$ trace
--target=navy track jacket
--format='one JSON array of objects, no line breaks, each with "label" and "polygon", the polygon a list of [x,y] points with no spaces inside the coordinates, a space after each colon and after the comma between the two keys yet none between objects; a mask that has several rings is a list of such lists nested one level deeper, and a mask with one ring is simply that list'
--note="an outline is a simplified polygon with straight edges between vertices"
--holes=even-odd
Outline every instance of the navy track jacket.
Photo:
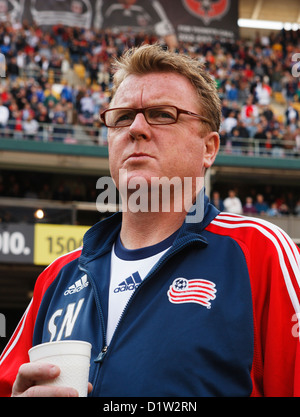
[{"label": "navy track jacket", "polygon": [[37,280],[32,300],[0,359],[0,396],[10,395],[19,366],[28,360],[28,349],[36,344],[58,340],[84,340],[92,343],[92,355],[89,379],[93,386],[92,396],[117,397],[194,396],[291,396],[300,394],[299,369],[299,304],[300,260],[299,249],[282,230],[269,223],[259,219],[218,212],[205,198],[205,218],[197,224],[184,222],[172,245],[133,293],[123,313],[109,346],[106,341],[106,330],[111,251],[120,231],[122,214],[118,213],[91,227],[85,235],[83,247],[59,258],[46,268]]}]

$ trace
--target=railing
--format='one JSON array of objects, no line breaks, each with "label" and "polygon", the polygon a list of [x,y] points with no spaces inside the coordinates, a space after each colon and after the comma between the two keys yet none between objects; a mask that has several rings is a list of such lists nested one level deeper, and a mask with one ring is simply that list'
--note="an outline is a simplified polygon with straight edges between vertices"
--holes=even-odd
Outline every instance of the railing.
[{"label": "railing", "polygon": [[[0,137],[21,140],[33,140],[43,142],[60,142],[72,144],[99,145],[107,145],[107,128],[98,121],[96,116],[92,116],[87,123],[75,124],[60,124],[54,123],[50,124],[40,123],[33,125],[30,131],[30,125],[22,124],[22,130],[18,130],[19,122],[10,119],[5,127],[0,128]],[[286,157],[293,158],[300,158],[300,135],[292,140],[273,138],[270,140],[251,138],[244,138],[230,137],[221,142],[220,153],[232,155],[242,155],[246,156],[282,158]]]},{"label": "railing", "polygon": [[[99,203],[93,202],[76,202],[78,201],[63,202],[52,200],[48,200],[24,198],[14,198],[0,197],[0,218],[1,222],[18,223],[22,222],[32,223],[43,222],[41,223],[68,224],[80,224],[80,213],[84,212],[88,214],[89,221],[88,225],[92,225],[94,221],[92,214],[99,214],[98,220],[119,210],[119,205],[105,205],[99,206]],[[270,217],[266,216],[254,215],[255,217],[263,219],[275,224],[281,228],[300,246],[300,216],[291,215]],[[41,210],[45,213],[45,217],[39,219],[36,215],[37,210]],[[9,217],[6,217],[7,213],[9,213]],[[29,218],[31,215],[31,221]]]},{"label": "railing", "polygon": [[41,68],[36,65],[28,65],[24,68],[20,68],[19,73],[20,78],[24,80],[32,79],[38,80],[40,76],[45,76],[49,82],[54,83],[61,83],[62,78],[68,74],[64,74],[61,70],[61,69],[51,67],[46,70],[45,70]]},{"label": "railing", "polygon": [[32,124],[23,122],[20,129],[20,122],[10,119],[5,127],[0,128],[0,137],[18,140],[31,140],[43,142],[57,142],[73,144],[98,145],[107,145],[107,130],[105,126],[95,126],[93,125],[94,117],[89,124],[61,124],[53,123],[49,124],[43,123],[37,123],[33,122]]},{"label": "railing", "polygon": [[293,158],[300,158],[300,135],[299,138],[293,139],[292,140],[275,138],[275,137],[270,140],[253,138],[243,138],[231,137],[227,138],[225,143],[222,144],[220,148],[220,152],[224,154],[253,156],[258,157],[267,157],[282,158],[286,157]]},{"label": "railing", "polygon": [[31,198],[20,198],[0,197],[0,223],[10,222],[11,223],[34,223],[39,222],[43,223],[66,224],[70,224],[75,225],[80,223],[80,214],[83,213],[87,214],[88,218],[88,224],[92,226],[94,218],[90,214],[99,212],[99,218],[104,217],[115,212],[119,209],[117,205],[108,204],[104,205],[94,202],[81,202],[75,201],[63,202],[56,200],[47,200]]}]

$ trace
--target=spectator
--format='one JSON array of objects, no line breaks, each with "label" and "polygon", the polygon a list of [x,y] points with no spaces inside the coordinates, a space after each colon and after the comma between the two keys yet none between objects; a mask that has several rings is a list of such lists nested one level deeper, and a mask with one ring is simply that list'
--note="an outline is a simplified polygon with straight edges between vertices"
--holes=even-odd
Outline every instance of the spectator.
[{"label": "spectator", "polygon": [[53,141],[56,142],[63,142],[65,137],[66,137],[67,130],[65,124],[65,120],[63,116],[58,116],[55,121],[55,124],[53,128]]},{"label": "spectator", "polygon": [[94,117],[94,113],[95,109],[93,100],[90,96],[89,91],[85,90],[84,95],[80,100],[80,106],[78,118],[81,124],[91,126],[93,123]]},{"label": "spectator", "polygon": [[224,211],[224,205],[223,201],[220,197],[220,193],[218,191],[214,191],[212,194],[212,197],[211,202],[218,210],[223,211]]},{"label": "spectator", "polygon": [[59,101],[54,108],[54,112],[53,116],[52,123],[56,124],[57,123],[66,123],[66,114],[61,103]]},{"label": "spectator", "polygon": [[282,71],[283,69],[282,64],[279,60],[275,65],[275,67],[272,72],[271,78],[271,82],[272,90],[275,92],[282,92]]},{"label": "spectator", "polygon": [[22,111],[22,117],[23,121],[29,120],[28,119],[29,117],[34,118],[35,116],[35,114],[29,102],[26,101],[24,104],[24,107]]},{"label": "spectator", "polygon": [[295,215],[298,217],[300,217],[300,199],[299,199],[296,204],[294,211]]},{"label": "spectator", "polygon": [[256,210],[258,214],[263,214],[267,212],[269,207],[267,203],[265,202],[264,197],[262,194],[257,194],[256,198],[255,207]]},{"label": "spectator", "polygon": [[4,105],[2,100],[0,97],[0,129],[2,129],[6,127],[8,122],[9,116],[9,111],[8,107]]},{"label": "spectator", "polygon": [[269,217],[273,217],[281,215],[280,214],[280,213],[278,209],[277,203],[275,202],[273,202],[269,208],[268,208],[266,213]]},{"label": "spectator", "polygon": [[234,111],[230,111],[228,117],[224,118],[222,123],[222,127],[226,132],[227,134],[231,134],[233,129],[237,124],[237,120]]},{"label": "spectator", "polygon": [[245,124],[241,119],[239,116],[237,120],[237,124],[232,130],[232,149],[234,153],[240,154],[246,151],[247,149],[248,142],[249,141],[245,140],[249,138],[249,132],[245,125]]},{"label": "spectator", "polygon": [[256,209],[253,203],[253,198],[251,196],[247,196],[249,197],[246,197],[245,205],[243,207],[243,213],[246,214],[253,214],[257,213]]},{"label": "spectator", "polygon": [[285,112],[286,124],[287,125],[289,125],[293,123],[297,125],[297,124],[299,120],[299,114],[297,110],[294,107],[290,101]]},{"label": "spectator", "polygon": [[23,120],[23,129],[25,136],[26,139],[30,139],[31,140],[35,139],[39,128],[39,124],[35,118],[30,114],[29,114],[27,118],[28,119]]},{"label": "spectator", "polygon": [[236,192],[232,189],[228,191],[228,197],[225,198],[224,203],[224,209],[228,212],[238,214],[242,214],[243,212],[241,200],[236,196]]},{"label": "spectator", "polygon": [[253,137],[256,131],[256,126],[259,120],[259,110],[256,104],[254,104],[254,100],[253,96],[249,96],[245,103],[242,107],[240,116],[242,121],[244,122],[247,129],[249,133],[250,137]]},{"label": "spectator", "polygon": [[265,146],[265,142],[267,138],[266,132],[262,123],[259,123],[256,127],[256,132],[253,137],[258,140],[260,152],[261,154],[264,150]]},{"label": "spectator", "polygon": [[263,77],[263,78],[262,82],[259,82],[255,90],[257,97],[259,106],[267,106],[270,104],[271,98],[272,90],[268,82],[268,77]]},{"label": "spectator", "polygon": [[234,82],[230,80],[227,80],[225,85],[226,97],[227,98],[229,102],[237,101],[238,99],[238,89]]}]

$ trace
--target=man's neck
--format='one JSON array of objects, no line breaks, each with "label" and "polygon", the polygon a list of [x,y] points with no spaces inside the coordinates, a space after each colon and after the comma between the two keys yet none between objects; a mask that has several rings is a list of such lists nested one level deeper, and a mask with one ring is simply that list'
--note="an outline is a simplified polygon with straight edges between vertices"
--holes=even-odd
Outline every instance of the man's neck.
[{"label": "man's neck", "polygon": [[185,212],[165,213],[153,213],[149,212],[147,213],[141,213],[123,212],[122,224],[120,236],[123,245],[128,249],[138,249],[144,247],[151,246],[162,241],[174,233],[180,228],[184,221],[186,214]]}]

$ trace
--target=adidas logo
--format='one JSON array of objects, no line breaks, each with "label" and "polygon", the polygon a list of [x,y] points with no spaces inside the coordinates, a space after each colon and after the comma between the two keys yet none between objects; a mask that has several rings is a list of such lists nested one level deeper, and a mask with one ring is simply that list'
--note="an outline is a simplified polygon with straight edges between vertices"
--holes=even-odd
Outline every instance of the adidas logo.
[{"label": "adidas logo", "polygon": [[64,294],[65,296],[80,292],[82,289],[86,288],[89,284],[89,282],[87,280],[87,276],[86,274],[78,280],[65,291]]},{"label": "adidas logo", "polygon": [[131,291],[135,289],[139,286],[142,281],[142,280],[138,272],[136,272],[131,275],[131,276],[127,278],[123,281],[114,289],[114,293],[117,293],[127,291]]}]

